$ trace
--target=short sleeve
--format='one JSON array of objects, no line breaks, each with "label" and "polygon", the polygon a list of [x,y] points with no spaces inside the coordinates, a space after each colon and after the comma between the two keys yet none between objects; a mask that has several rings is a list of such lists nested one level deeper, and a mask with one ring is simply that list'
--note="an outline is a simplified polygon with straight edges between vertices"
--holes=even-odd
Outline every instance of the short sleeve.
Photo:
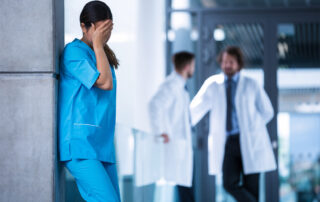
[{"label": "short sleeve", "polygon": [[71,47],[66,47],[63,59],[64,69],[67,73],[71,75],[84,85],[86,88],[91,89],[94,84],[98,78],[100,74],[93,62],[90,58],[88,53],[80,47],[73,46]]}]

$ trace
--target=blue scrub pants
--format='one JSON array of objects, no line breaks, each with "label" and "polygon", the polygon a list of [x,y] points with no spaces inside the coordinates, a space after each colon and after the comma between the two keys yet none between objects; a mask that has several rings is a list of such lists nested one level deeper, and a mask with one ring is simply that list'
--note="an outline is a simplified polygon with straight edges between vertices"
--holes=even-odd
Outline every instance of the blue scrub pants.
[{"label": "blue scrub pants", "polygon": [[80,160],[72,160],[66,162],[66,167],[74,177],[76,181],[79,191],[83,199],[89,202],[120,202],[120,197],[118,181],[116,166],[116,164],[108,163],[99,161],[99,160],[82,159]]}]

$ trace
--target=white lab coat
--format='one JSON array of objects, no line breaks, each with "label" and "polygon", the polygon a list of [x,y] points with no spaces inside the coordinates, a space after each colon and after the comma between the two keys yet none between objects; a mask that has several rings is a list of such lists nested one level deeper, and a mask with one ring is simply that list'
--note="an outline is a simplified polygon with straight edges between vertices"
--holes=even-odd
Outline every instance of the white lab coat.
[{"label": "white lab coat", "polygon": [[[240,144],[244,173],[247,174],[276,170],[276,162],[266,125],[272,118],[274,113],[271,103],[265,91],[255,80],[245,76],[240,72],[235,98],[235,103],[240,133]],[[190,108],[193,126],[197,124],[207,112],[210,112],[208,143],[208,155],[209,175],[221,174],[222,168],[226,138],[226,105],[225,74],[218,74],[210,77],[206,80],[201,88],[190,104]]]},{"label": "white lab coat", "polygon": [[163,145],[163,159],[162,172],[165,180],[180,185],[189,187],[192,185],[193,165],[193,153],[192,146],[191,127],[189,111],[190,98],[188,93],[185,89],[185,80],[174,71],[165,80],[151,100],[149,106],[149,111],[152,130],[154,135],[160,135],[164,133],[168,134],[170,141],[169,143]]}]

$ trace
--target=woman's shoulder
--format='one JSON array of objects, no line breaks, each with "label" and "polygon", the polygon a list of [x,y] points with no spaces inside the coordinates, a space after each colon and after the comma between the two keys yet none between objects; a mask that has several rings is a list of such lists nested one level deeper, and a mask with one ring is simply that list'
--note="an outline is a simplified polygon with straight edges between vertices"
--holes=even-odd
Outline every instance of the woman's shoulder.
[{"label": "woman's shoulder", "polygon": [[75,39],[75,40],[67,44],[64,49],[63,53],[64,57],[78,58],[79,57],[81,58],[90,57],[90,54],[88,49],[81,44],[79,40]]},{"label": "woman's shoulder", "polygon": [[64,50],[64,54],[68,54],[72,53],[75,54],[79,53],[77,54],[82,54],[86,52],[86,50],[80,46],[79,47],[79,43],[76,41],[74,41],[69,43],[65,46]]}]

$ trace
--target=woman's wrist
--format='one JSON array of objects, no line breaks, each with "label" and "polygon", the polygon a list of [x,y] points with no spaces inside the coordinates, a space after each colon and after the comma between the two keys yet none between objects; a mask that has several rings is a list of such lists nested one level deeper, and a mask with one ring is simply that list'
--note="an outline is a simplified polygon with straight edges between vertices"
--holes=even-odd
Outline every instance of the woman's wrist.
[{"label": "woman's wrist", "polygon": [[100,50],[104,50],[104,45],[100,43],[94,43],[93,41],[93,47],[94,51],[98,50],[96,51]]}]

